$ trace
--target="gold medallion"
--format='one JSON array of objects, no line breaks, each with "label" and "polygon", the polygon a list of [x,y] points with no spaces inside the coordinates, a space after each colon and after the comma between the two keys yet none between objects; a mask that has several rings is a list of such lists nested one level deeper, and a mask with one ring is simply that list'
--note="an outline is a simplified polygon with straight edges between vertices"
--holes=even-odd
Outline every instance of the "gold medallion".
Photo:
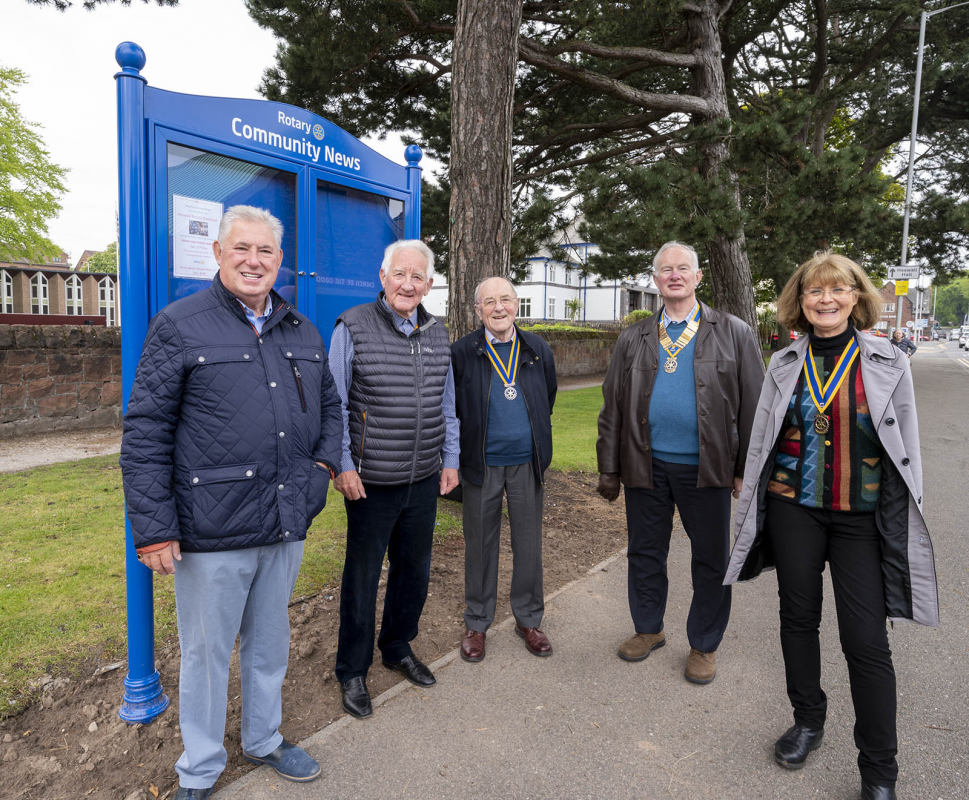
[{"label": "gold medallion", "polygon": [[830,422],[827,416],[818,413],[814,420],[813,426],[816,433],[820,434],[824,434],[828,432],[830,428]]},{"label": "gold medallion", "polygon": [[664,369],[666,373],[674,373],[677,368],[677,362],[675,358],[671,357],[666,360],[664,365]]}]

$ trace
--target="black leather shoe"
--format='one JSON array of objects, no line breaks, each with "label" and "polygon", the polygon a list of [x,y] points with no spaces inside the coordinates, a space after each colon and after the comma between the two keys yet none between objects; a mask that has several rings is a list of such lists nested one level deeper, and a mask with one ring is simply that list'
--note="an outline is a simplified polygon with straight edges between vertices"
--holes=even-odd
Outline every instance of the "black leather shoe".
[{"label": "black leather shoe", "polygon": [[349,714],[358,718],[365,718],[371,716],[373,711],[370,695],[364,677],[357,676],[341,684],[342,698],[342,707]]},{"label": "black leather shoe", "polygon": [[211,796],[213,792],[213,787],[203,789],[195,788],[187,788],[179,787],[173,800],[208,800]]},{"label": "black leather shoe", "polygon": [[783,768],[794,770],[802,768],[809,753],[821,746],[824,734],[823,729],[814,730],[795,724],[775,742],[775,761]]},{"label": "black leather shoe", "polygon": [[406,678],[415,685],[426,687],[436,684],[436,679],[429,669],[415,655],[408,655],[399,662],[392,662],[382,659],[383,665],[389,669],[403,673]]},{"label": "black leather shoe", "polygon": [[894,787],[890,787],[870,784],[862,778],[861,787],[861,800],[897,800],[896,793]]}]

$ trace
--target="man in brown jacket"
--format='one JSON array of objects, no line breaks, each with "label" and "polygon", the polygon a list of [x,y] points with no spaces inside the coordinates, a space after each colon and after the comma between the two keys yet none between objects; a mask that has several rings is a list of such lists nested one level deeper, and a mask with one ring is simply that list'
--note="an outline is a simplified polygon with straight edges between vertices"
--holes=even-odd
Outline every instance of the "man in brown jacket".
[{"label": "man in brown jacket", "polygon": [[626,329],[618,338],[603,386],[604,403],[599,416],[597,450],[600,495],[612,502],[624,483],[628,537],[628,595],[635,633],[620,646],[618,656],[628,661],[643,661],[653,649],[665,646],[664,621],[668,587],[666,566],[675,505],[691,542],[693,597],[686,629],[691,648],[685,671],[686,680],[703,685],[712,681],[716,673],[716,653],[729,619],[731,592],[723,584],[729,553],[730,493],[739,496],[752,423],[764,375],[764,363],[753,331],[741,320],[697,301],[695,291],[702,276],[695,251],[687,245],[670,241],[661,247],[653,262],[654,280],[665,303],[661,312]]}]

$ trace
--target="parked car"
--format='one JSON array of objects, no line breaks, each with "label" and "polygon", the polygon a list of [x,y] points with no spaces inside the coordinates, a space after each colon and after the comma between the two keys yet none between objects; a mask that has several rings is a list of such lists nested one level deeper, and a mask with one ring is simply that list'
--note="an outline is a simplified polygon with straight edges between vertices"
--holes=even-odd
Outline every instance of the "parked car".
[{"label": "parked car", "polygon": [[949,332],[948,339],[950,341],[958,341],[960,333],[958,328],[954,328]]},{"label": "parked car", "polygon": [[959,348],[963,350],[966,346],[967,338],[967,334],[963,333],[964,334],[960,334],[958,342],[959,342]]}]

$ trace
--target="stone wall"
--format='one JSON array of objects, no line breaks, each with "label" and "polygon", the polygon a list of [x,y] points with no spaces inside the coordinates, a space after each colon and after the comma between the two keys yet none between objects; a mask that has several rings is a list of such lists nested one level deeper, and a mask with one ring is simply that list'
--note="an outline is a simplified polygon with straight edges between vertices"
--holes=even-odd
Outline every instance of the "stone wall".
[{"label": "stone wall", "polygon": [[26,434],[60,430],[121,425],[121,369],[120,328],[73,325],[0,325],[0,440]]},{"label": "stone wall", "polygon": [[579,376],[600,374],[606,371],[612,351],[619,334],[617,330],[606,331],[602,330],[590,330],[581,332],[549,331],[533,331],[538,335],[545,339],[551,348],[555,360],[557,376],[562,377]]},{"label": "stone wall", "polygon": [[[69,325],[0,325],[0,440],[26,434],[83,428],[116,426],[121,424],[121,364],[119,328]],[[536,331],[548,342],[555,358],[557,373],[560,377],[591,375],[605,373],[618,331],[589,330],[580,332]]]}]

